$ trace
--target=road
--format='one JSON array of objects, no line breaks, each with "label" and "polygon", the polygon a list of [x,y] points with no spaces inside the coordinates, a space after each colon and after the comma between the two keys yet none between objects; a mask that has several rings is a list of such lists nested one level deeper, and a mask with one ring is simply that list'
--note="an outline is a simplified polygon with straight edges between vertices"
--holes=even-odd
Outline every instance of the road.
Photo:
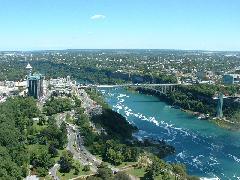
[{"label": "road", "polygon": [[[98,159],[87,150],[84,145],[84,142],[77,127],[77,126],[69,124],[68,125],[67,127],[68,131],[69,142],[67,148],[74,154],[75,158],[80,160],[84,165],[90,165],[93,172],[97,172],[98,167],[102,162],[102,161]],[[120,171],[122,171],[121,170],[113,166],[109,165],[108,166],[114,173]],[[75,146],[74,148],[74,144],[75,142]]]},{"label": "road", "polygon": [[83,141],[76,126],[68,124],[67,125],[68,137],[68,141],[67,150],[68,150],[72,153],[74,158],[80,161],[84,165],[90,165],[93,172],[97,172],[97,166],[101,164],[101,161],[96,159],[83,145]]},{"label": "road", "polygon": [[61,179],[57,176],[57,172],[60,165],[59,164],[55,164],[49,171],[49,173],[52,177],[54,180],[59,180]]}]

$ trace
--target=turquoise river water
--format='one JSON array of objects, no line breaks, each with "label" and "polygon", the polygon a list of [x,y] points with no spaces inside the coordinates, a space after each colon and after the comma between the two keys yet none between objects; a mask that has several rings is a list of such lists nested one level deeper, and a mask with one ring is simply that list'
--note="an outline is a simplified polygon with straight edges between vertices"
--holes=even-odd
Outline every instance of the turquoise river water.
[{"label": "turquoise river water", "polygon": [[164,159],[169,162],[177,162],[184,163],[187,167],[189,174],[196,175],[201,177],[225,179],[240,179],[240,132],[227,130],[219,127],[210,122],[199,120],[195,117],[184,112],[179,109],[175,109],[163,102],[162,102],[156,97],[131,92],[121,88],[111,89],[102,89],[100,90],[103,94],[107,102],[113,109],[123,115],[131,123],[139,128],[138,137],[164,139],[168,144],[173,145],[176,149],[176,153],[171,156]]}]

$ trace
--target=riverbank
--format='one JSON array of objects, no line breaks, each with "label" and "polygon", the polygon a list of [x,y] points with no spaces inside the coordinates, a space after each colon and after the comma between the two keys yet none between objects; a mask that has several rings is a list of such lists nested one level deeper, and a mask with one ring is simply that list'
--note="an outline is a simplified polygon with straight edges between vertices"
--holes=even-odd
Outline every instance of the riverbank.
[{"label": "riverbank", "polygon": [[[139,130],[137,127],[132,124],[128,122],[126,118],[117,112],[113,111],[104,100],[101,94],[93,90],[94,91],[89,90],[85,90],[88,94],[96,103],[101,105],[103,109],[102,114],[100,114],[96,116],[91,117],[91,121],[97,125],[105,129],[108,134],[109,135],[113,138],[115,138],[120,142],[129,144],[132,146],[136,146],[141,148],[150,150],[153,154],[157,155],[160,158],[164,158],[171,155],[175,153],[175,148],[162,140],[158,140],[150,138],[142,138],[141,140],[137,138],[134,134],[137,134]],[[117,124],[118,126],[115,125]]]},{"label": "riverbank", "polygon": [[169,97],[167,95],[161,94],[156,94],[156,92],[140,87],[136,88],[131,88],[130,91],[134,91],[143,94],[150,95],[154,96],[158,98],[169,105],[173,108],[180,109],[180,110],[196,117],[200,120],[206,120],[211,122],[217,125],[222,128],[224,128],[228,130],[234,130],[232,131],[240,130],[240,124],[238,123],[233,122],[228,119],[225,118],[225,117],[221,119],[215,118],[216,117],[210,115],[207,113],[198,112],[188,109],[184,108],[179,105],[175,105],[175,102],[170,101]]}]

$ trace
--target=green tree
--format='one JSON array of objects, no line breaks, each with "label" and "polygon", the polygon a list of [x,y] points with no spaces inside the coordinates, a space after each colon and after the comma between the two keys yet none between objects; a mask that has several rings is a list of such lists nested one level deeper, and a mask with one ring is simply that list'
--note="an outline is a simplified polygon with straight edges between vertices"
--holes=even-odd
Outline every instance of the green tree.
[{"label": "green tree", "polygon": [[83,167],[83,171],[87,171],[85,172],[90,171],[90,165],[86,165]]},{"label": "green tree", "polygon": [[145,177],[149,179],[153,179],[154,180],[157,176],[164,175],[164,173],[168,172],[169,170],[169,168],[167,164],[162,160],[154,156],[152,160],[152,164],[147,168],[147,174],[146,172]]},{"label": "green tree", "polygon": [[182,164],[172,164],[172,172],[178,176],[183,177],[181,178],[186,178],[187,175],[186,171],[186,167]]},{"label": "green tree", "polygon": [[46,124],[46,118],[42,113],[39,117],[39,122],[37,123],[41,126]]},{"label": "green tree", "polygon": [[63,173],[67,173],[70,172],[70,171],[73,167],[73,155],[70,153],[72,152],[66,151],[65,150],[60,158],[59,165],[60,163],[60,169],[59,171]]},{"label": "green tree", "polygon": [[30,156],[30,161],[33,167],[37,169],[38,171],[38,167],[41,172],[38,173],[42,173],[44,172],[43,169],[48,170],[54,164],[54,160],[52,159],[50,154],[48,154],[48,149],[47,147],[42,145],[37,145],[39,146],[35,146],[31,149]]},{"label": "green tree", "polygon": [[104,180],[109,180],[113,179],[113,174],[111,169],[109,168],[108,168],[107,164],[103,163],[98,167],[97,175],[98,173],[98,177],[102,178]]},{"label": "green tree", "polygon": [[131,180],[131,179],[128,174],[127,174],[123,172],[119,172],[114,176],[114,180]]}]

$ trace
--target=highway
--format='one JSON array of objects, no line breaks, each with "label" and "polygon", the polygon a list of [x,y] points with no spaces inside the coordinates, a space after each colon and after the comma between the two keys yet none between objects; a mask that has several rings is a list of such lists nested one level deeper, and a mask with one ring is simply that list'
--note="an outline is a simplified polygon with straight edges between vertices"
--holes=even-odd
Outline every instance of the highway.
[{"label": "highway", "polygon": [[83,144],[83,140],[76,126],[75,126],[71,124],[67,124],[68,137],[68,141],[67,150],[69,150],[73,155],[74,159],[80,160],[83,165],[90,165],[91,169],[93,172],[97,172],[97,165],[98,167],[101,163],[101,161],[99,160],[94,156],[85,148]]}]

